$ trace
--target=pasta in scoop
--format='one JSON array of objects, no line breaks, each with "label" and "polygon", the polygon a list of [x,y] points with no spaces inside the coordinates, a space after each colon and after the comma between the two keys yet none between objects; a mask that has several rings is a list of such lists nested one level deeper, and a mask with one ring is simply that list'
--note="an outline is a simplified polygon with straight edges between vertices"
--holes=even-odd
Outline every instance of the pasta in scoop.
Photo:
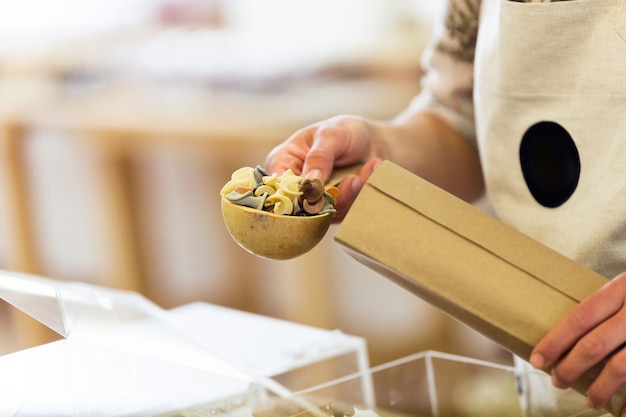
[{"label": "pasta in scoop", "polygon": [[220,194],[232,203],[281,215],[309,216],[335,212],[334,205],[338,190],[334,187],[325,187],[321,179],[308,179],[297,175],[290,169],[279,175],[269,175],[263,167],[242,167],[232,173],[230,180],[220,189]]}]

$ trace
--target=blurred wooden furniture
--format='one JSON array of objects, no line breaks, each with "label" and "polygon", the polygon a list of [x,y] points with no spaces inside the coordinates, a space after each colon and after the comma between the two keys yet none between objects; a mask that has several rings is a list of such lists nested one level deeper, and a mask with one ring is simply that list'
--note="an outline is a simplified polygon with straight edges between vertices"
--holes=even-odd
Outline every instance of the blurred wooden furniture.
[{"label": "blurred wooden furniture", "polygon": [[[39,262],[38,235],[34,225],[23,148],[32,131],[51,130],[79,141],[81,146],[89,150],[92,157],[100,227],[103,250],[102,268],[92,280],[97,284],[132,290],[151,296],[150,279],[146,273],[142,238],[137,222],[138,209],[134,195],[132,173],[136,158],[146,151],[161,146],[184,147],[207,157],[215,172],[226,181],[232,171],[243,164],[260,163],[269,150],[297,129],[316,120],[347,112],[381,118],[393,115],[404,106],[417,90],[418,77],[405,74],[401,77],[343,78],[272,92],[223,91],[216,93],[206,93],[198,89],[167,90],[153,87],[125,85],[88,88],[81,92],[68,91],[62,87],[46,89],[39,95],[20,86],[6,82],[0,86],[0,139],[3,200],[8,208],[2,223],[9,244],[3,265],[5,269],[49,275]],[[284,307],[290,320],[331,328],[329,313],[318,307],[324,296],[326,274],[324,260],[313,252],[284,267],[302,276],[289,284],[310,295]],[[253,276],[261,264],[247,256],[244,261],[229,264],[229,279],[240,280],[237,308],[243,308],[256,296],[254,287],[244,282],[245,277]],[[216,239],[229,240],[224,230],[212,232]],[[219,197],[215,194],[215,212],[206,215],[219,216]],[[23,330],[29,345],[37,343]],[[232,252],[231,257],[236,260],[243,255],[239,252]],[[242,250],[233,245],[229,251]]]}]

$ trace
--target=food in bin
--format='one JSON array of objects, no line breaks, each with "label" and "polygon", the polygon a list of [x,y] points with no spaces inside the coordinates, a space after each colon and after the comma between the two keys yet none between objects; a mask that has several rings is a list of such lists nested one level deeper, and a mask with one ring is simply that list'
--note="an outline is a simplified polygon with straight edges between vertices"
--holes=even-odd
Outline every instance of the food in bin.
[{"label": "food in bin", "polygon": [[277,399],[268,401],[261,406],[252,407],[252,417],[385,417],[385,414],[380,414],[366,407],[361,408],[353,405],[336,401],[325,401],[321,402],[314,399],[304,398],[293,398],[291,399]]}]

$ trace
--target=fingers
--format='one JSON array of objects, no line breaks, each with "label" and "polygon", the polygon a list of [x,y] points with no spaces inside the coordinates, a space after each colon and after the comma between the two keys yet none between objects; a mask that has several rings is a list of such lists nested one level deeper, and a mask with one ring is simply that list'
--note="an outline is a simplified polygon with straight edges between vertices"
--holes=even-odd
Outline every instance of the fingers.
[{"label": "fingers", "polygon": [[303,167],[303,174],[308,177],[318,177],[325,181],[329,179],[334,167],[346,166],[362,161],[369,152],[370,139],[367,124],[361,119],[345,116],[333,118],[319,125],[315,132],[311,146],[307,153]]},{"label": "fingers", "polygon": [[[626,307],[624,303],[626,299],[626,274],[622,274],[606,285],[597,292],[582,302],[571,311],[538,343],[532,353],[530,361],[536,367],[542,369],[553,367],[552,378],[554,385],[559,388],[567,388],[591,368],[609,357],[626,342]],[[589,405],[594,408],[603,408],[609,399],[626,381],[626,353],[620,351],[608,360],[597,378],[590,386],[587,395]]]},{"label": "fingers", "polygon": [[587,403],[590,408],[600,409],[605,407],[614,393],[626,382],[626,351],[620,350],[606,363],[601,373],[590,386],[586,394]]},{"label": "fingers", "polygon": [[548,368],[557,362],[565,353],[570,351],[580,340],[592,330],[597,330],[600,325],[610,319],[624,307],[626,278],[626,273],[610,282],[594,294],[584,300],[567,314],[536,346],[531,356],[531,363],[538,368]]},{"label": "fingers", "polygon": [[608,356],[624,342],[624,323],[626,322],[623,312],[613,317],[592,330],[577,341],[572,348],[558,363],[554,369],[553,374],[553,380],[557,386],[564,387],[568,387],[586,371],[602,361]]},{"label": "fingers", "polygon": [[350,207],[365,183],[374,170],[383,160],[376,158],[366,162],[357,175],[351,175],[345,178],[337,187],[340,192],[337,198],[335,205],[336,212],[333,221],[336,222],[340,222],[345,216]]},{"label": "fingers", "polygon": [[264,165],[265,169],[271,174],[275,173],[279,174],[284,172],[288,169],[292,169],[297,174],[301,173],[306,156],[313,142],[313,138],[315,131],[315,126],[310,126],[296,132],[285,141],[270,151],[266,158]]},{"label": "fingers", "polygon": [[326,182],[330,177],[334,167],[337,163],[337,155],[341,154],[343,141],[347,140],[347,135],[342,127],[334,125],[322,125],[315,133],[313,142],[306,156],[303,166],[303,175],[309,178],[320,178]]},{"label": "fingers", "polygon": [[362,119],[350,116],[338,116],[312,125],[296,132],[284,142],[273,149],[268,155],[265,162],[265,168],[271,173],[283,172],[287,169],[291,169],[298,174],[310,178],[315,177],[320,178],[324,181],[328,180],[335,166],[345,166],[365,160],[370,153],[370,135],[367,123]]},{"label": "fingers", "polygon": [[531,357],[531,363],[538,368],[547,368],[554,364],[565,352],[570,351],[579,340],[591,330],[595,328],[615,314],[623,306],[624,296],[623,291],[616,291],[613,285],[605,287],[582,302],[568,313],[536,346]]},{"label": "fingers", "polygon": [[325,182],[329,180],[335,167],[342,167],[365,161],[367,161],[357,175],[347,177],[338,185],[339,193],[335,206],[337,212],[334,217],[335,222],[341,221],[369,176],[381,160],[372,156],[371,133],[368,123],[363,119],[351,116],[338,116],[319,123],[314,124],[298,131],[268,154],[265,163],[266,170],[270,173],[281,173],[288,169],[292,169],[296,174],[311,178],[319,178]]}]

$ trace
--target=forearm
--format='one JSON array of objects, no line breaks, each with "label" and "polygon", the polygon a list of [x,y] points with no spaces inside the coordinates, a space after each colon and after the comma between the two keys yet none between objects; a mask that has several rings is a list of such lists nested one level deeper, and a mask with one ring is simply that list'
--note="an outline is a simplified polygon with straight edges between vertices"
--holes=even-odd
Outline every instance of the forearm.
[{"label": "forearm", "polygon": [[[380,142],[372,149],[435,184],[468,201],[476,201],[484,192],[483,178],[478,154],[475,143],[475,132],[473,112],[473,65],[475,44],[478,28],[480,0],[448,0],[441,20],[432,40],[423,56],[422,92],[409,104],[406,110],[390,123],[375,123],[372,142]],[[463,22],[463,28],[459,27],[459,22]]]},{"label": "forearm", "polygon": [[465,200],[472,202],[481,197],[484,191],[484,186],[481,167],[477,150],[462,134],[435,115],[427,112],[419,112],[409,115],[402,115],[391,122],[371,122],[373,150],[376,156],[393,161],[427,180]]}]

